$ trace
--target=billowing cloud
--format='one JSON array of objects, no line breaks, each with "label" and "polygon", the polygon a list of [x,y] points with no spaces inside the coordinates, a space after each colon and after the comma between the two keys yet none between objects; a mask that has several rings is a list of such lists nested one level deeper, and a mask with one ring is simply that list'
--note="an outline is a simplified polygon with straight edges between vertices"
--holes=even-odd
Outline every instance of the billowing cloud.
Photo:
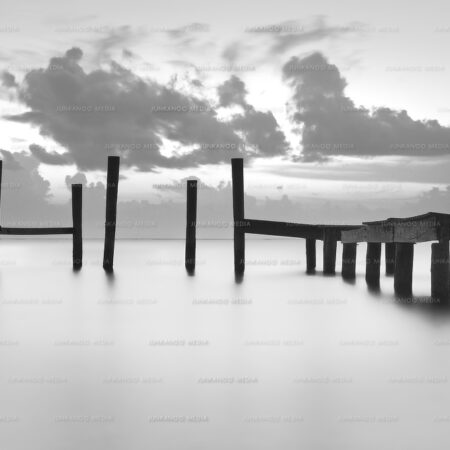
[{"label": "billowing cloud", "polygon": [[266,112],[258,111],[246,101],[247,90],[243,81],[234,75],[217,88],[219,99],[219,106],[226,107],[237,105],[243,107],[243,113],[234,115],[230,123],[234,129],[242,133],[245,137],[245,141],[253,148],[257,149],[261,154],[269,157],[279,155],[285,155],[289,149],[289,145],[272,112],[268,111]]},{"label": "billowing cloud", "polygon": [[14,75],[7,71],[3,71],[1,74],[1,81],[3,86],[7,88],[14,88],[18,86]]},{"label": "billowing cloud", "polygon": [[429,156],[450,154],[450,128],[442,126],[435,120],[420,121],[412,119],[406,111],[396,111],[386,107],[369,110],[357,106],[345,93],[346,82],[335,65],[329,63],[323,55],[317,52],[303,58],[293,57],[283,67],[284,78],[291,84],[294,92],[292,99],[296,111],[292,119],[301,127],[303,151],[301,157],[305,161],[323,160],[333,155],[346,155],[367,156],[388,155]]},{"label": "billowing cloud", "polygon": [[68,165],[72,164],[72,162],[68,156],[64,154],[60,154],[55,152],[47,152],[46,149],[36,144],[31,144],[29,147],[30,152],[36,159],[45,164],[52,165]]},{"label": "billowing cloud", "polygon": [[[7,119],[38,126],[42,135],[51,137],[68,151],[65,155],[51,154],[38,147],[32,147],[35,157],[48,164],[66,164],[73,161],[81,170],[104,169],[106,156],[112,154],[122,155],[122,164],[142,170],[152,170],[157,167],[178,168],[227,162],[234,156],[242,156],[246,144],[253,148],[245,155],[250,158],[278,154],[285,148],[284,136],[271,113],[258,112],[248,105],[246,116],[229,122],[219,120],[213,106],[206,100],[179,91],[171,84],[166,86],[151,80],[146,81],[113,61],[110,70],[101,69],[86,73],[80,65],[82,54],[79,48],[71,48],[63,57],[51,58],[48,68],[29,71],[18,90],[18,97],[30,110],[22,114],[8,115]],[[245,88],[239,78],[234,78],[223,89],[220,101],[229,103],[244,102]],[[191,147],[191,152],[165,156],[163,144],[165,138],[181,147]]]}]

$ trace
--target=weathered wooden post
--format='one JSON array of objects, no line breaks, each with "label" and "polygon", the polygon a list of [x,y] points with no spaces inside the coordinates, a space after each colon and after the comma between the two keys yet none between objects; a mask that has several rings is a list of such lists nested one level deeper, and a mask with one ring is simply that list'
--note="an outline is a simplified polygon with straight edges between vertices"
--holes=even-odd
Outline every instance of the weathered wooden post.
[{"label": "weathered wooden post", "polygon": [[432,246],[431,269],[431,294],[432,298],[437,299],[442,304],[447,305],[450,300],[450,273],[449,250],[449,243],[450,231],[448,223],[446,226],[441,226],[439,230],[439,243],[433,243]]},{"label": "weathered wooden post", "polygon": [[316,240],[311,238],[307,238],[306,241],[306,261],[307,273],[313,273],[315,272],[316,264]]},{"label": "weathered wooden post", "polygon": [[366,272],[365,277],[367,285],[371,287],[378,287],[380,279],[380,270],[381,248],[381,243],[377,242],[367,242],[366,265]]},{"label": "weathered wooden post", "polygon": [[357,243],[343,243],[342,264],[342,269],[341,274],[344,279],[354,279],[355,277],[356,256],[357,250]]},{"label": "weathered wooden post", "polygon": [[0,200],[1,202],[1,197],[2,181],[2,165],[3,161],[1,159],[0,161]]},{"label": "weathered wooden post", "polygon": [[233,201],[234,236],[234,263],[235,273],[238,275],[243,275],[245,268],[245,234],[243,226],[244,226],[244,186],[243,163],[243,158],[232,158],[232,179]]},{"label": "weathered wooden post", "polygon": [[334,230],[324,230],[323,239],[323,273],[328,275],[335,274],[336,254],[337,240]]},{"label": "weathered wooden post", "polygon": [[197,200],[197,180],[187,180],[187,196],[186,229],[185,258],[185,268],[189,273],[193,273],[195,269],[196,255],[196,234]]},{"label": "weathered wooden post", "polygon": [[395,260],[394,283],[394,289],[396,294],[400,296],[412,296],[412,283],[413,267],[414,247],[413,243],[403,243],[398,242],[396,245]]},{"label": "weathered wooden post", "polygon": [[82,237],[82,184],[72,184],[72,208],[73,230],[73,268],[77,270],[81,269],[82,265],[83,250]]},{"label": "weathered wooden post", "polygon": [[392,242],[386,242],[385,245],[385,271],[386,275],[394,275],[395,267],[395,246],[396,244]]},{"label": "weathered wooden post", "polygon": [[106,211],[105,234],[104,249],[103,268],[107,271],[113,271],[114,250],[116,225],[117,201],[119,175],[120,157],[116,156],[108,156],[107,180],[106,201]]}]

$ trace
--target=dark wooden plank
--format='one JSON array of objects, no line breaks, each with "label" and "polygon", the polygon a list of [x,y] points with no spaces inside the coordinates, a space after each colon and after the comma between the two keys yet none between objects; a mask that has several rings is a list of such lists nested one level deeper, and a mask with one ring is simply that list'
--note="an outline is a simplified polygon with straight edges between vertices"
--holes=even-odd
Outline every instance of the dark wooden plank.
[{"label": "dark wooden plank", "polygon": [[244,219],[244,223],[243,226],[246,233],[255,234],[290,237],[309,239],[323,239],[323,228],[317,225],[300,224],[298,223],[282,222],[262,220],[248,219]]},{"label": "dark wooden plank", "polygon": [[238,275],[243,275],[245,268],[245,256],[244,205],[244,185],[243,162],[243,158],[232,158],[232,180],[233,202],[234,235],[234,263],[235,273]]},{"label": "dark wooden plank", "polygon": [[73,268],[77,270],[82,267],[83,250],[82,235],[82,184],[72,184],[72,207],[73,229]]},{"label": "dark wooden plank", "polygon": [[115,240],[117,205],[118,187],[119,177],[120,157],[114,156],[108,157],[107,181],[106,204],[106,211],[105,234],[104,249],[103,268],[107,271],[112,271],[113,267]]},{"label": "dark wooden plank", "polygon": [[73,234],[73,227],[46,228],[31,228],[23,227],[25,228],[4,227],[0,227],[0,234],[9,235],[52,235],[69,234]]},{"label": "dark wooden plank", "polygon": [[197,210],[197,180],[187,180],[187,192],[186,215],[186,231],[185,254],[185,268],[189,273],[193,273],[195,269],[196,255],[196,232]]}]

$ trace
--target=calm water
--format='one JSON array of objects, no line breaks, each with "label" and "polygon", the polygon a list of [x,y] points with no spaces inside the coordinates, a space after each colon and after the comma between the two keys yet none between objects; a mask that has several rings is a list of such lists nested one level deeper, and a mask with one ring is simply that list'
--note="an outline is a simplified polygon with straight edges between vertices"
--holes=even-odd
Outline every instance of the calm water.
[{"label": "calm water", "polygon": [[197,449],[293,449],[449,449],[450,440],[450,313],[428,306],[430,287],[430,247],[417,244],[414,273],[415,298],[403,305],[393,297],[393,278],[382,277],[380,293],[367,291],[364,279],[365,245],[358,246],[358,277],[354,284],[345,283],[340,277],[306,276],[303,240],[247,241],[247,271],[241,284],[235,283],[232,264],[232,241],[199,241],[197,275],[189,278],[183,268],[183,241],[118,241],[116,249],[115,276],[107,277],[101,268],[102,242],[85,242],[85,265],[80,273],[72,273],[70,241],[16,241],[3,239],[0,245],[0,446],[1,450]]}]

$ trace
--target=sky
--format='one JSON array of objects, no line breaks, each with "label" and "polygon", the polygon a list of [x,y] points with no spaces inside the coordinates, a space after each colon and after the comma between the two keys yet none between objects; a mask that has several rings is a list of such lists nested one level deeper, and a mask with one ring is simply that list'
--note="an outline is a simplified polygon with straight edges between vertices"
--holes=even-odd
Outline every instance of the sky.
[{"label": "sky", "polygon": [[183,233],[185,180],[190,177],[200,179],[199,212],[205,223],[199,235],[207,237],[229,235],[230,205],[231,157],[244,157],[248,214],[269,219],[345,223],[422,213],[431,210],[450,213],[450,116],[447,49],[450,43],[449,7],[444,0],[424,3],[398,2],[317,1],[301,4],[292,1],[258,2],[163,1],[149,3],[133,0],[118,4],[98,0],[67,2],[44,0],[34,3],[19,0],[0,7],[0,146],[3,162],[2,223],[22,223],[70,220],[70,182],[82,182],[85,186],[85,215],[91,235],[102,232],[107,155],[121,156],[119,237],[181,237]]}]

